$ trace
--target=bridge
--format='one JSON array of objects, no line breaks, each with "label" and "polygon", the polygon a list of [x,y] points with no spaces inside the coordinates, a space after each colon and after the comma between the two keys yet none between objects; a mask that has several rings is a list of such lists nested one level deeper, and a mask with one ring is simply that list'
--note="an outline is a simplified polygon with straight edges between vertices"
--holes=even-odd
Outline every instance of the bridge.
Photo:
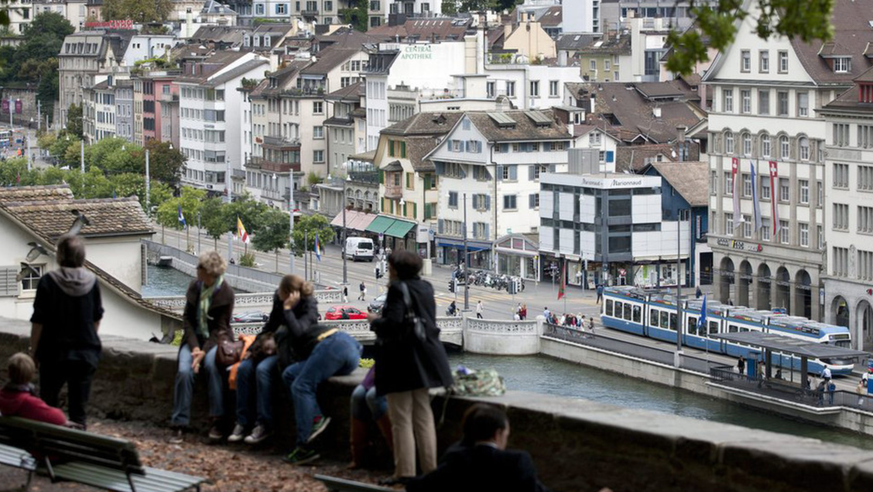
[{"label": "bridge", "polygon": [[[253,310],[265,312],[269,312],[272,307],[273,297],[273,290],[268,292],[252,293],[237,293],[235,296],[235,312],[240,312]],[[145,300],[157,306],[172,310],[181,313],[184,309],[186,301],[184,296],[156,296],[154,297],[146,297]],[[339,290],[332,289],[330,290],[318,290],[313,293],[320,304],[330,304],[342,302],[342,292]]]}]

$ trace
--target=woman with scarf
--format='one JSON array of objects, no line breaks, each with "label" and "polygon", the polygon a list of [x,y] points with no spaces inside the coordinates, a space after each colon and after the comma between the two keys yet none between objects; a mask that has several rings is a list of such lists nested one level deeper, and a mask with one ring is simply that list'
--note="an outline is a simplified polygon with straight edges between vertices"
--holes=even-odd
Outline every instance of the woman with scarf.
[{"label": "woman with scarf", "polygon": [[210,441],[219,441],[224,437],[219,423],[224,415],[223,394],[225,371],[216,361],[217,353],[224,341],[233,342],[233,334],[230,323],[234,302],[234,291],[223,279],[226,268],[225,260],[214,250],[200,255],[197,270],[197,279],[191,282],[187,291],[183,319],[184,332],[179,352],[178,369],[175,382],[174,403],[171,426],[181,431],[189,425],[191,401],[195,374],[199,372],[201,364],[205,365],[208,380],[209,402],[209,414],[212,425],[209,435]]}]

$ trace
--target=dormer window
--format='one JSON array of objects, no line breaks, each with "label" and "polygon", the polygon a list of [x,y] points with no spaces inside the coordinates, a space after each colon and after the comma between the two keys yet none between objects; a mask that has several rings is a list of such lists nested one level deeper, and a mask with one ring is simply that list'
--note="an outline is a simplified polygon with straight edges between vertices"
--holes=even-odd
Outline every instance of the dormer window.
[{"label": "dormer window", "polygon": [[839,57],[833,59],[833,69],[834,73],[846,73],[851,71],[851,57]]},{"label": "dormer window", "polygon": [[873,103],[873,84],[859,84],[859,103]]},{"label": "dormer window", "polygon": [[277,83],[277,79],[275,78],[270,78],[269,81],[269,85],[271,89],[277,88],[278,84]]}]

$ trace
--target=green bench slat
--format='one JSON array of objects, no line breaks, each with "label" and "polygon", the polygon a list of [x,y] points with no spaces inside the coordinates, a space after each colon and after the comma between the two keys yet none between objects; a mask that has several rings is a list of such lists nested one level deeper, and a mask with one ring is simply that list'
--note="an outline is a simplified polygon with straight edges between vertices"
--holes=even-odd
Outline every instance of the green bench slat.
[{"label": "green bench slat", "polygon": [[396,492],[396,489],[388,488],[339,478],[315,474],[314,478],[323,482],[330,492]]},{"label": "green bench slat", "polygon": [[[53,467],[55,477],[59,479],[78,482],[118,492],[131,492],[131,488],[124,473],[120,471],[79,463],[67,463]],[[151,469],[146,469],[146,475],[130,475],[138,492],[172,492],[183,491],[193,487],[205,481],[203,478]]]},{"label": "green bench slat", "polygon": [[26,451],[13,447],[0,444],[0,463],[10,466],[32,471],[36,469],[36,460]]}]

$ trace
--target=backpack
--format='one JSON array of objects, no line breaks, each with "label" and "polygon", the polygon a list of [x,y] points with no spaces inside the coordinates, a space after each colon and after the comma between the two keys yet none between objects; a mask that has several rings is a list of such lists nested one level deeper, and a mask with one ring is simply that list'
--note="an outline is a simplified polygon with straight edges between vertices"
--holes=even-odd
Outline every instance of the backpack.
[{"label": "backpack", "polygon": [[494,369],[484,369],[476,371],[470,370],[465,372],[460,370],[455,372],[454,383],[450,390],[451,394],[462,396],[498,396],[502,395],[506,392],[506,388],[504,380]]}]

